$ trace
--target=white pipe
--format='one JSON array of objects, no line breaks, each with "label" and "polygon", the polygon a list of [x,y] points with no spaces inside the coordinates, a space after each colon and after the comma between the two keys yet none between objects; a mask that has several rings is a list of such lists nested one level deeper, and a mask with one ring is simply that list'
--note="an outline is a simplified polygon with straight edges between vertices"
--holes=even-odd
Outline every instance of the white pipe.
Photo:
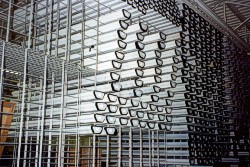
[{"label": "white pipe", "polygon": [[144,44],[151,43],[159,41],[166,40],[166,36],[167,37],[164,33],[160,32],[156,32],[158,33],[154,33],[149,35],[145,35],[143,42]]}]

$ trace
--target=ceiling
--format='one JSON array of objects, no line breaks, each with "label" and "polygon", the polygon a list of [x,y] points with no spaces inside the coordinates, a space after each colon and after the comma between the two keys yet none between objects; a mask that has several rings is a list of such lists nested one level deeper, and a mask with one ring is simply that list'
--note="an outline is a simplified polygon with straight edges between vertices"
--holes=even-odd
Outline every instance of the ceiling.
[{"label": "ceiling", "polygon": [[215,13],[233,30],[237,33],[239,37],[243,39],[246,43],[250,44],[250,0],[201,0]]}]

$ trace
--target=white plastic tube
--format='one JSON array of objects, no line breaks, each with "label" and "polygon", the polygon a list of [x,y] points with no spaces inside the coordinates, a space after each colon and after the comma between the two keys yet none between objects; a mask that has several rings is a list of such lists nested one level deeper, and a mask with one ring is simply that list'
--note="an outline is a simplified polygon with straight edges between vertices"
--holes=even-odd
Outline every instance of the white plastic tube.
[{"label": "white plastic tube", "polygon": [[128,89],[130,89],[138,87],[142,87],[143,85],[143,81],[138,79],[139,80],[131,80],[120,82],[121,86],[123,90]]},{"label": "white plastic tube", "polygon": [[146,32],[148,30],[148,26],[146,24],[142,23],[138,23],[130,25],[129,25],[127,29],[123,31],[128,34],[134,32],[132,33],[141,32]]},{"label": "white plastic tube", "polygon": [[154,33],[149,35],[145,35],[143,42],[144,44],[157,42],[158,41],[166,40],[166,36],[167,37],[163,32],[156,32],[158,33]]},{"label": "white plastic tube", "polygon": [[144,85],[158,83],[160,83],[162,79],[161,78],[160,76],[152,76],[150,77],[140,78],[141,81],[143,81]]},{"label": "white plastic tube", "polygon": [[122,71],[120,74],[120,75],[122,79],[134,77],[141,77],[145,74],[144,73],[142,70],[136,69],[131,69],[133,70]]}]

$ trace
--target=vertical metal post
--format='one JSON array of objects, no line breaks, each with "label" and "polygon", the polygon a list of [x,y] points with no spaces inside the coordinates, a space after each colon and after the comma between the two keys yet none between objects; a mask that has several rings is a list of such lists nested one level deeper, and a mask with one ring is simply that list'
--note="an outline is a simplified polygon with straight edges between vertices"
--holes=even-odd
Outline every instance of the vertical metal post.
[{"label": "vertical metal post", "polygon": [[78,128],[80,127],[79,120],[79,118],[81,110],[81,93],[82,77],[82,66],[81,66],[79,71],[78,72],[78,99],[77,103],[78,107],[77,115],[76,130],[77,128],[76,138],[76,142],[75,157],[75,166],[77,167],[79,166],[80,152],[80,136]]},{"label": "vertical metal post", "polygon": [[48,35],[48,42],[47,40],[48,44],[47,52],[50,56],[51,55],[51,51],[52,41],[52,18],[53,4],[53,0],[50,0],[50,4],[48,5],[50,5],[49,10],[49,20]]},{"label": "vertical metal post", "polygon": [[154,167],[154,154],[155,144],[154,140],[155,138],[154,131],[152,131],[152,161],[151,163]]},{"label": "vertical metal post", "polygon": [[28,38],[28,44],[27,48],[30,48],[31,46],[31,41],[32,27],[33,15],[34,5],[34,1],[32,0],[31,1],[30,5],[31,4],[30,15],[29,19],[30,18],[29,26],[29,30],[28,35],[29,33]]},{"label": "vertical metal post", "polygon": [[[2,51],[1,64],[0,79],[0,127],[2,127],[2,111],[3,113],[2,108],[2,98],[3,88],[3,84],[4,78],[3,80],[4,75],[3,74],[5,63],[4,64],[5,60],[5,43],[3,40]],[[1,128],[0,130],[0,135],[1,133]]]},{"label": "vertical metal post", "polygon": [[31,161],[32,157],[31,159],[32,155],[32,139],[34,138],[30,137],[29,142],[30,140],[30,144],[29,155],[29,167],[31,167]]},{"label": "vertical metal post", "polygon": [[47,55],[45,55],[44,60],[44,68],[43,85],[43,91],[42,106],[41,125],[40,140],[39,147],[40,145],[39,152],[39,167],[43,166],[42,165],[42,157],[43,159],[42,155],[43,141],[44,143],[43,139],[44,135],[44,123],[46,111],[46,96],[47,80]]},{"label": "vertical metal post", "polygon": [[85,0],[82,0],[82,27],[81,42],[82,46],[81,51],[81,66],[84,66],[84,62],[85,56],[84,58],[85,54],[84,52],[85,42],[85,23],[86,19],[85,15],[86,11],[84,10],[86,10],[85,6],[86,8],[85,4]]},{"label": "vertical metal post", "polygon": [[22,97],[21,114],[19,130],[18,145],[18,150],[17,163],[17,167],[20,167],[21,151],[22,140],[23,128],[24,117],[25,101],[25,93],[27,73],[27,69],[28,65],[27,63],[28,57],[28,49],[25,49],[24,67],[23,69],[24,71],[23,81],[22,96]]},{"label": "vertical metal post", "polygon": [[64,103],[65,86],[65,61],[63,61],[62,64],[62,79],[61,96],[61,105],[60,122],[59,135],[58,152],[58,162],[57,162],[59,166],[63,166],[63,162],[62,159],[64,151],[64,147],[63,145],[65,141],[62,133],[64,121],[63,118],[64,120],[64,105],[65,101]]},{"label": "vertical metal post", "polygon": [[[5,46],[6,44],[3,40],[2,50],[1,65],[1,69],[0,73],[1,71],[0,76],[0,105],[2,106],[2,100],[3,86],[3,76],[4,68],[5,62],[4,64],[5,60]],[[2,113],[2,108],[1,106],[0,109],[0,113]]]},{"label": "vertical metal post", "polygon": [[93,134],[92,141],[93,147],[92,145],[93,149],[92,162],[92,167],[96,167],[96,136],[97,135]]},{"label": "vertical metal post", "polygon": [[[37,14],[38,12],[38,6],[39,6],[37,1],[33,2],[35,3],[30,3],[33,5],[31,6],[32,10],[30,11],[34,12],[32,14],[32,24],[33,34],[29,34],[34,36],[33,37],[31,40],[32,43],[31,42],[29,47],[31,47],[31,44],[33,49],[34,47],[35,49],[37,45],[36,43],[36,39],[37,41],[36,37],[38,30],[37,26],[38,24]],[[30,17],[31,19],[31,16]]]},{"label": "vertical metal post", "polygon": [[[98,50],[99,36],[99,17],[100,7],[99,0],[97,0],[97,33],[96,48],[96,61],[95,76],[95,90],[96,88],[97,83],[97,79],[98,63],[98,56],[99,48]],[[96,164],[95,160],[96,150],[96,136],[94,133],[92,140],[93,138],[93,152],[92,163],[92,167],[95,167],[95,162]]]},{"label": "vertical metal post", "polygon": [[44,20],[45,24],[43,25],[45,25],[44,30],[45,31],[44,34],[44,47],[43,52],[46,54],[48,43],[47,45],[48,40],[47,42],[48,33],[48,29],[47,31],[48,25],[48,17],[47,19],[48,15],[48,8],[49,10],[48,5],[48,1],[50,0],[46,0],[46,6]]},{"label": "vertical metal post", "polygon": [[52,78],[51,93],[51,104],[50,117],[49,132],[48,151],[48,161],[47,163],[48,167],[50,167],[51,163],[51,155],[52,147],[51,149],[52,145],[52,131],[53,119],[52,121],[53,115],[53,107],[54,103],[55,91],[55,75],[56,74],[52,73]]},{"label": "vertical metal post", "polygon": [[158,167],[160,166],[160,155],[159,142],[159,136],[160,138],[159,133],[161,131],[157,130],[156,133],[157,131],[157,161]]},{"label": "vertical metal post", "polygon": [[149,153],[149,167],[151,167],[151,132],[149,128],[148,133],[149,147],[149,151],[148,149]]},{"label": "vertical metal post", "polygon": [[97,0],[97,30],[96,45],[96,60],[95,75],[95,86],[96,88],[97,80],[98,65],[99,48],[99,24],[100,10],[100,5],[99,0]]},{"label": "vertical metal post", "polygon": [[40,91],[39,100],[39,104],[38,119],[40,120],[37,120],[37,131],[36,142],[36,146],[35,161],[35,167],[37,167],[39,164],[39,141],[41,133],[40,134],[41,130],[41,125],[40,127],[41,123],[42,107],[41,102],[42,104],[43,95],[42,91],[43,87],[43,81],[44,80],[40,79],[40,84],[39,93]]},{"label": "vertical metal post", "polygon": [[26,167],[27,155],[27,150],[28,144],[27,146],[29,133],[28,129],[29,127],[29,121],[30,117],[29,113],[30,115],[30,108],[31,92],[31,79],[29,79],[29,83],[28,98],[27,113],[26,123],[25,128],[26,126],[25,137],[25,141],[24,152],[24,156],[23,167]]},{"label": "vertical metal post", "polygon": [[142,156],[143,152],[142,154],[143,145],[143,141],[142,138],[143,140],[143,135],[142,128],[140,128],[140,167],[143,167],[143,154]]},{"label": "vertical metal post", "polygon": [[65,60],[69,62],[70,58],[71,38],[71,31],[72,15],[71,17],[72,13],[72,7],[71,2],[72,4],[71,0],[67,0],[67,18],[66,31],[67,29],[66,38],[66,43],[65,47],[66,45],[65,49],[66,47],[65,54]]},{"label": "vertical metal post", "polygon": [[[28,17],[27,14],[28,16],[28,5],[26,5],[25,10],[26,10],[25,13],[25,19],[24,32],[27,32],[26,23],[27,25],[26,21]],[[28,47],[24,44],[26,44],[26,40],[24,36],[23,38],[23,48],[24,48]],[[28,4],[28,0],[25,0],[25,3]]]},{"label": "vertical metal post", "polygon": [[166,136],[166,132],[164,130],[164,143],[165,157],[165,167],[167,164],[167,147],[166,142],[167,144]]},{"label": "vertical metal post", "polygon": [[118,138],[118,167],[121,167],[121,163],[122,163],[121,158],[121,154],[122,140],[121,142],[122,138],[122,131],[121,133],[122,129],[120,125],[119,127]]},{"label": "vertical metal post", "polygon": [[111,136],[107,135],[107,141],[106,142],[107,146],[107,150],[106,153],[107,151],[106,158],[106,167],[109,167],[109,147],[110,137]]},{"label": "vertical metal post", "polygon": [[133,140],[133,130],[131,126],[129,129],[129,147],[130,145],[129,150],[129,167],[132,167],[133,159],[133,142],[132,144]]},{"label": "vertical metal post", "polygon": [[59,10],[56,15],[57,19],[56,26],[56,42],[55,55],[57,58],[58,54],[58,50],[59,40],[58,41],[59,37],[60,21],[60,1],[58,0],[57,3],[57,9]]},{"label": "vertical metal post", "polygon": [[6,33],[6,42],[9,42],[10,34],[10,29],[11,19],[11,15],[12,1],[14,0],[9,0],[9,1],[8,16]]}]

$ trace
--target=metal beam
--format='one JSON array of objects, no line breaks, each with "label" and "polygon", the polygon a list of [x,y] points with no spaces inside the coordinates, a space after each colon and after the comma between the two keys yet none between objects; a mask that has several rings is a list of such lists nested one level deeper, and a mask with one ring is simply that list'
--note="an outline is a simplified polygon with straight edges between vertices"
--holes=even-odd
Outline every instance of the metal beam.
[{"label": "metal beam", "polygon": [[[246,17],[242,14],[241,13],[235,6],[230,3],[227,3],[228,8],[234,13],[236,14],[234,15],[238,17],[237,18],[242,22],[250,20],[247,18],[244,18]],[[246,24],[248,29],[250,29],[250,25],[248,24]]]},{"label": "metal beam", "polygon": [[235,28],[233,29],[236,30],[240,28],[246,23],[250,20],[250,17],[246,18],[248,19],[244,19],[246,20],[244,21],[239,25]]},{"label": "metal beam", "polygon": [[248,49],[249,51],[249,46],[245,41],[240,38],[236,32],[232,29],[220,18],[201,0],[179,0],[180,2],[185,3],[191,8],[199,14],[211,24],[215,26],[218,29],[225,35],[230,39],[235,42],[235,44],[239,46],[241,48]]}]

